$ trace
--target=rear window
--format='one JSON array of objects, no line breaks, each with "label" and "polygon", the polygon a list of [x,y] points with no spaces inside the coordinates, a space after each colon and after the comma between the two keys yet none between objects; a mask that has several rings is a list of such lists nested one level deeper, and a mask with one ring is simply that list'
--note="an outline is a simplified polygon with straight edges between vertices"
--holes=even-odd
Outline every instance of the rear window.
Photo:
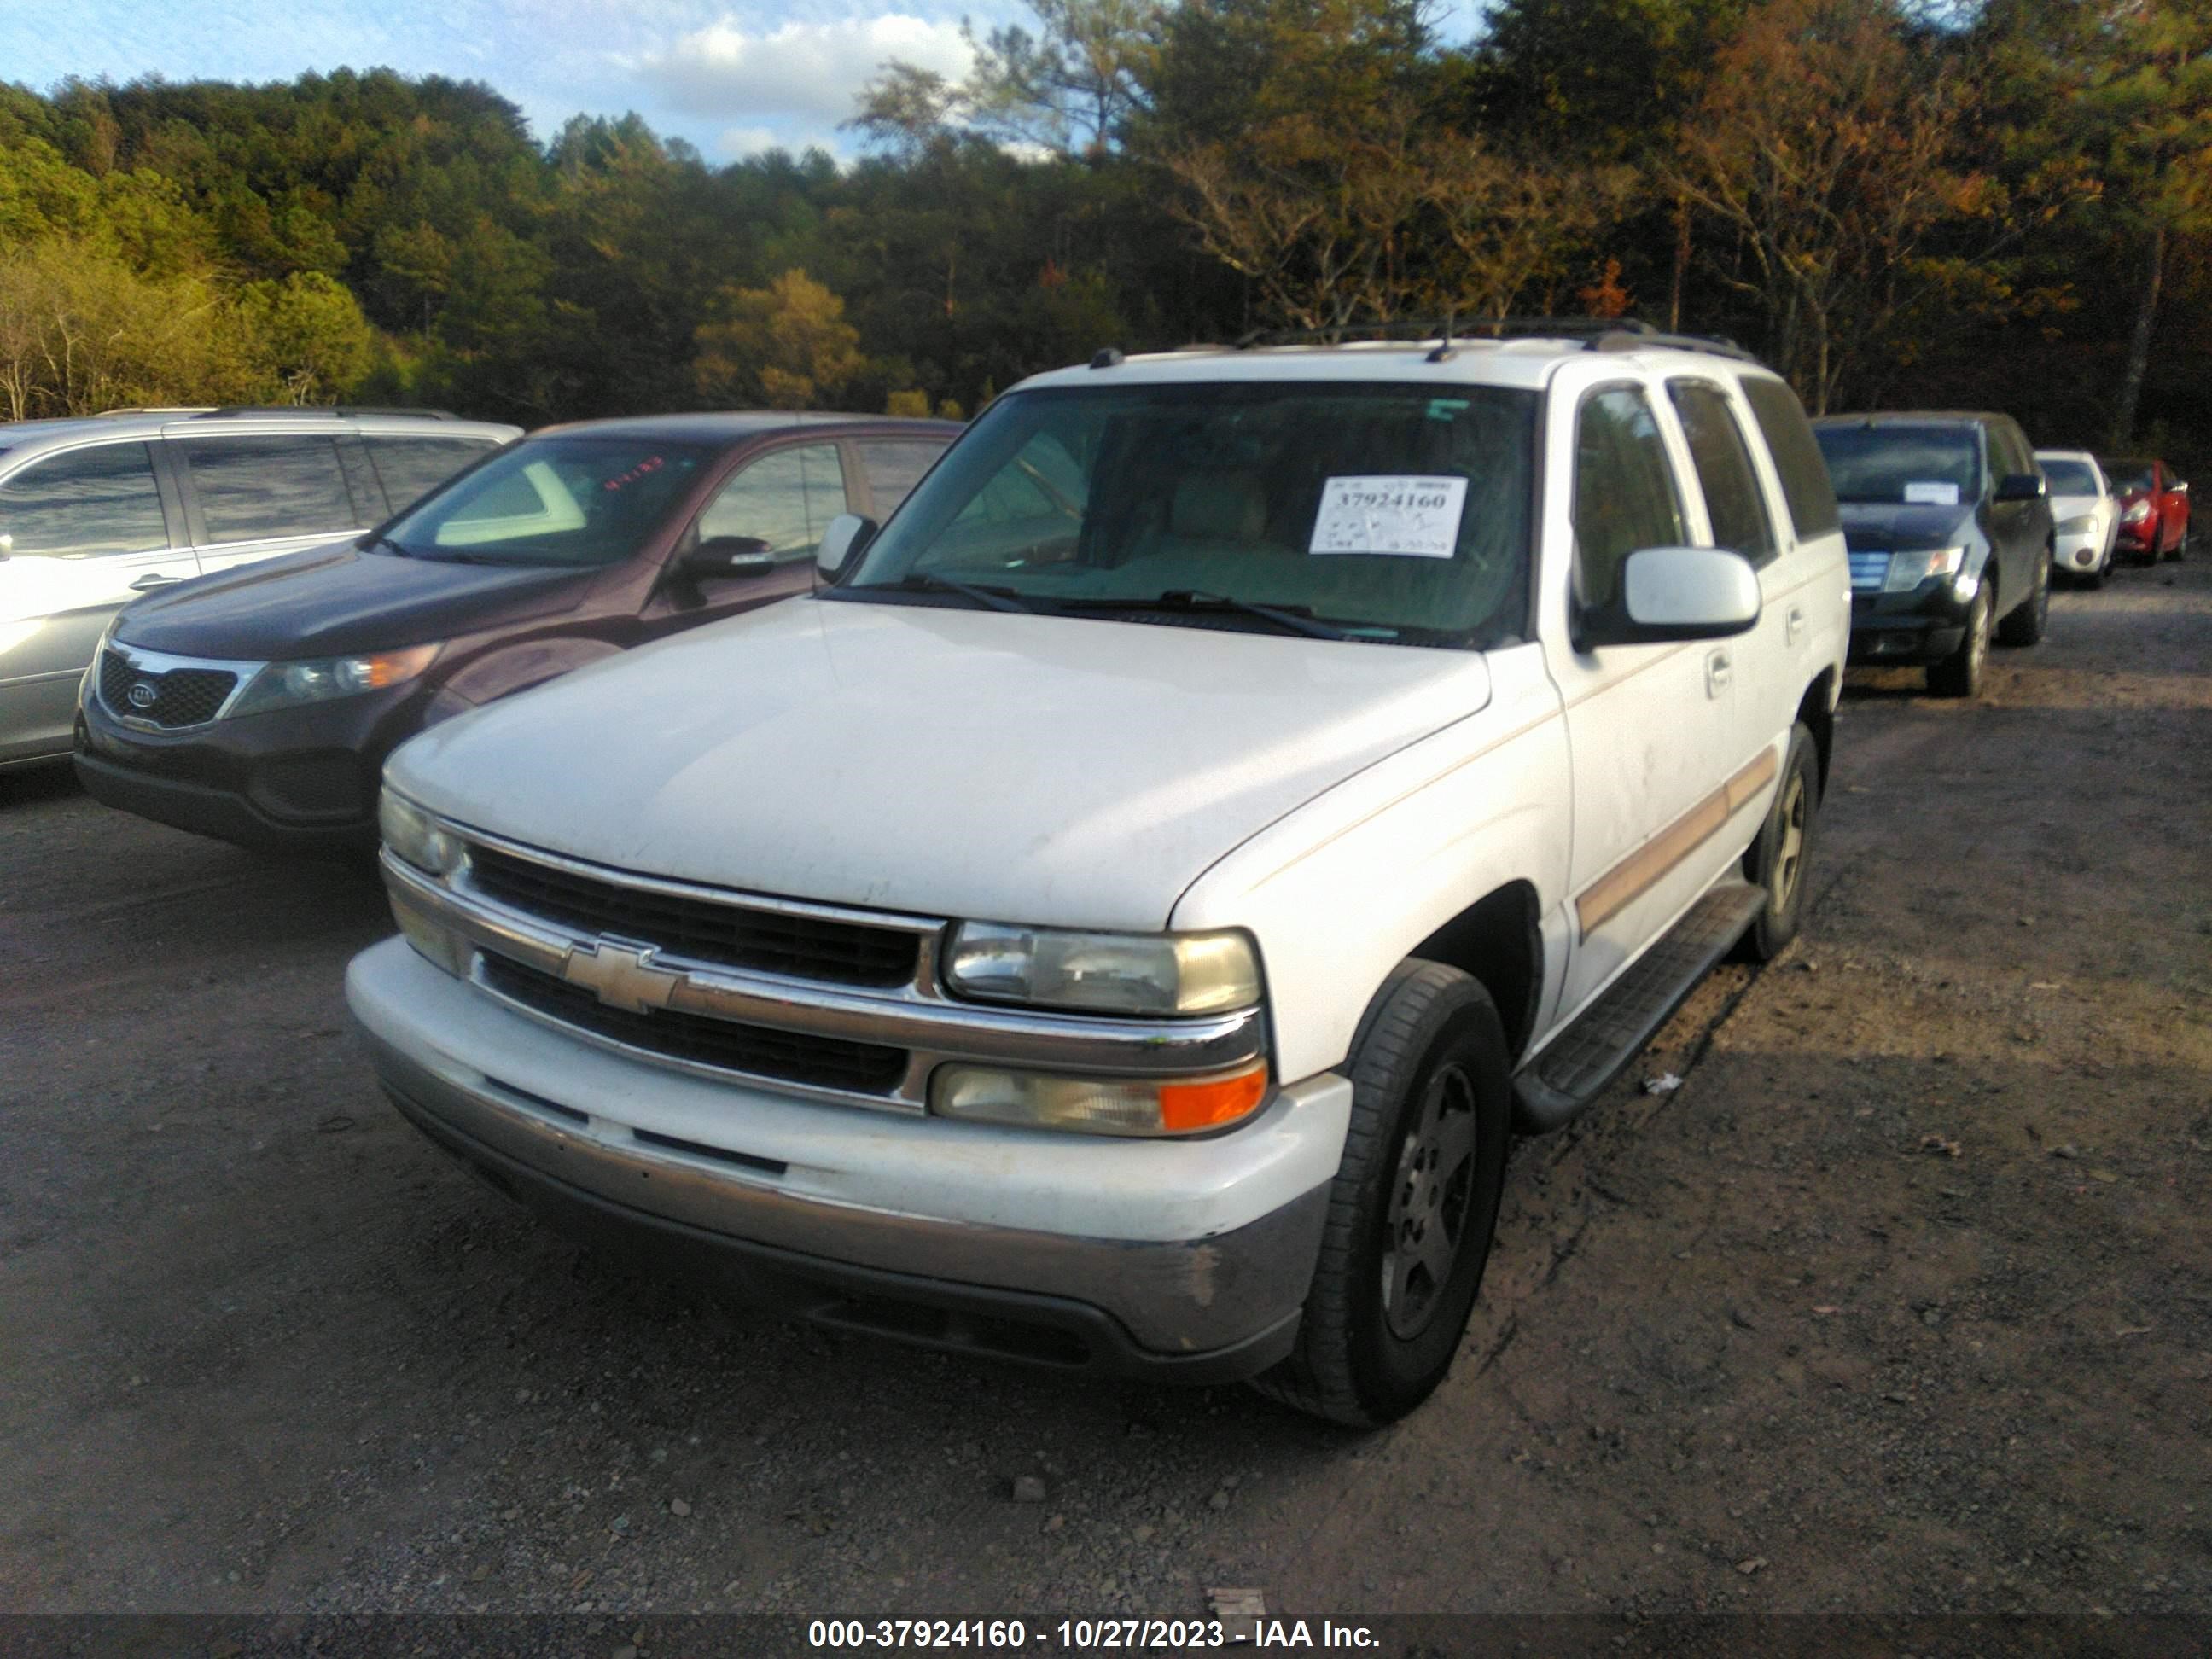
[{"label": "rear window", "polygon": [[869,483],[876,518],[885,519],[902,501],[944,451],[947,441],[884,441],[862,440],[856,446]]},{"label": "rear window", "polygon": [[1837,529],[1840,521],[1828,468],[1796,394],[1782,381],[1747,374],[1739,384],[1761,430],[1780,478],[1790,514],[1800,538],[1816,537]]},{"label": "rear window", "polygon": [[1668,390],[1689,445],[1717,545],[1743,554],[1759,566],[1771,562],[1779,552],[1746,442],[1723,393],[1717,386],[1698,380],[1669,380]]},{"label": "rear window", "polygon": [[484,441],[443,437],[413,437],[368,434],[365,445],[392,511],[407,509],[459,471],[489,453],[495,446]]}]

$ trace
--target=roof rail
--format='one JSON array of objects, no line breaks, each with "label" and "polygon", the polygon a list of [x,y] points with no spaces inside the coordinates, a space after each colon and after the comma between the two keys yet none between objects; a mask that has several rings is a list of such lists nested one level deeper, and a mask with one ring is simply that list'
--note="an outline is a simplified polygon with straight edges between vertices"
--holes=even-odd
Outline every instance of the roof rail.
[{"label": "roof rail", "polygon": [[1254,330],[1233,341],[1233,349],[1242,350],[1265,344],[1338,343],[1348,339],[1404,339],[1410,343],[1433,339],[1442,341],[1448,356],[1450,348],[1467,337],[1521,338],[1556,338],[1583,341],[1584,349],[1607,351],[1658,348],[1702,351],[1744,362],[1757,362],[1754,355],[1727,338],[1662,332],[1639,319],[1614,318],[1510,317],[1475,320],[1449,313],[1437,319],[1400,319],[1384,322],[1347,325],[1329,330]]},{"label": "roof rail", "polygon": [[234,405],[200,410],[192,413],[192,419],[215,419],[276,416],[325,415],[337,418],[368,416],[413,416],[446,420],[459,419],[453,412],[439,409],[386,406],[311,405]]},{"label": "roof rail", "polygon": [[195,416],[214,412],[215,406],[198,405],[195,406],[119,406],[97,411],[97,417],[122,416],[149,415],[187,415]]}]

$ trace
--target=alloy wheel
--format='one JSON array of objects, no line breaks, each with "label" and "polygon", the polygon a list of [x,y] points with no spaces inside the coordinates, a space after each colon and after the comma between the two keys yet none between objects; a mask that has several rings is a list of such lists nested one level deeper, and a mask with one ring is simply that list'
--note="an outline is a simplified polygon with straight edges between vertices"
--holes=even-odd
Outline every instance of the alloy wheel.
[{"label": "alloy wheel", "polygon": [[1771,900],[1776,911],[1786,915],[1795,898],[1796,887],[1802,871],[1806,831],[1808,799],[1805,778],[1802,771],[1792,771],[1784,801],[1781,820],[1781,841],[1775,857]]},{"label": "alloy wheel", "polygon": [[1406,1136],[1391,1193],[1382,1267],[1382,1295],[1386,1323],[1398,1339],[1409,1341],[1426,1328],[1443,1299],[1464,1241],[1478,1148],[1474,1083],[1462,1066],[1447,1065],[1431,1078],[1415,1121]]}]

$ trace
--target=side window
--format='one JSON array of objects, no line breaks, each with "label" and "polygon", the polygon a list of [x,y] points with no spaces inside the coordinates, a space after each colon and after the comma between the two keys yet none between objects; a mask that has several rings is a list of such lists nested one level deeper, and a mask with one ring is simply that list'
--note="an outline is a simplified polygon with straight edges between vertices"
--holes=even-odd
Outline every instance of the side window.
[{"label": "side window", "polygon": [[0,485],[0,532],[12,536],[12,555],[71,558],[163,550],[169,540],[150,457],[145,443],[109,444],[74,451],[30,464]]},{"label": "side window", "polygon": [[483,441],[436,437],[422,438],[371,434],[365,436],[366,447],[392,511],[404,510],[462,469],[492,452],[495,446]]},{"label": "side window", "polygon": [[1620,565],[1630,553],[1645,547],[1682,544],[1686,538],[1673,470],[1652,410],[1639,389],[1617,388],[1595,393],[1581,407],[1578,422],[1573,507],[1577,598],[1593,609],[1611,603],[1619,591]]},{"label": "side window", "polygon": [[1796,395],[1783,381],[1746,374],[1740,384],[1779,474],[1788,509],[1798,537],[1808,539],[1838,529],[1840,522],[1834,491],[1822,453]]},{"label": "side window", "polygon": [[869,482],[875,515],[880,520],[889,516],[938,458],[945,446],[942,443],[905,441],[863,440],[855,445]]},{"label": "side window", "polygon": [[1771,562],[1779,551],[1761,488],[1741,432],[1723,391],[1708,382],[1678,379],[1668,383],[1669,396],[1682,422],[1708,512],[1716,545],[1744,554],[1759,567]]},{"label": "side window", "polygon": [[745,536],[765,540],[779,562],[811,557],[831,520],[847,510],[840,458],[836,444],[819,444],[775,450],[746,465],[726,483],[701,514],[696,531],[701,541],[723,536]]},{"label": "side window", "polygon": [[187,440],[175,446],[184,456],[209,540],[218,543],[334,532],[356,527],[362,522],[347,492],[334,439],[316,436],[266,435]]}]

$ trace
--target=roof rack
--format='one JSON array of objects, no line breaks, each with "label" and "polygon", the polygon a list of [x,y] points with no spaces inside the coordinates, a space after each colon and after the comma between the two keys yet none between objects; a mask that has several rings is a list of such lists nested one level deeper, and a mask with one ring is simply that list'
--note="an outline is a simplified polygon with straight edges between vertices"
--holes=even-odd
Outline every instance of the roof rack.
[{"label": "roof rack", "polygon": [[96,413],[100,418],[149,415],[179,415],[195,416],[215,412],[215,406],[198,405],[195,406],[120,406],[100,410]]},{"label": "roof rack", "polygon": [[1662,332],[1636,319],[1530,317],[1470,319],[1448,314],[1441,319],[1399,319],[1385,322],[1347,325],[1329,330],[1254,330],[1233,341],[1233,349],[1242,350],[1262,344],[1338,343],[1348,339],[1404,339],[1409,343],[1438,339],[1443,349],[1433,359],[1442,361],[1457,342],[1469,337],[1502,338],[1557,338],[1581,341],[1585,350],[1615,351],[1659,348],[1700,351],[1745,362],[1757,362],[1755,356],[1728,338]]},{"label": "roof rack", "polygon": [[203,409],[191,413],[194,419],[215,419],[276,416],[325,415],[338,418],[369,416],[412,416],[446,420],[459,419],[453,412],[439,409],[384,406],[312,405],[236,405]]}]

